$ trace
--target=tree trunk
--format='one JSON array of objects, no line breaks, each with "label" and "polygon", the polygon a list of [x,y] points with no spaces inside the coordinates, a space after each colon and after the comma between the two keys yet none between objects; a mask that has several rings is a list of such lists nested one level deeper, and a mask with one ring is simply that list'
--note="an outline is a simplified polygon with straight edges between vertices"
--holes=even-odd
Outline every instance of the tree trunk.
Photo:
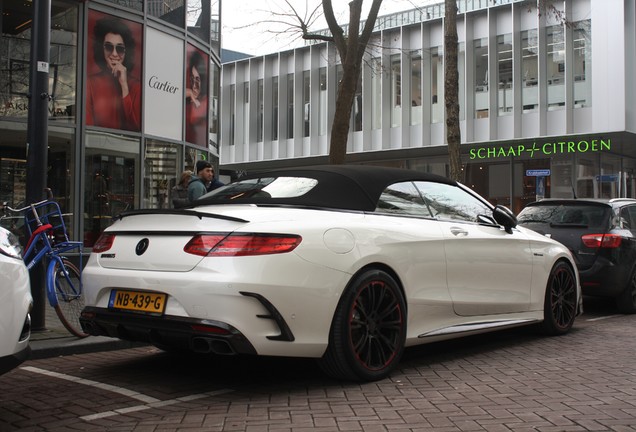
[{"label": "tree trunk", "polygon": [[343,67],[343,76],[338,88],[338,96],[336,102],[333,124],[330,136],[329,164],[341,164],[345,163],[346,155],[346,150],[351,121],[352,108],[355,97],[356,88],[360,73],[360,66],[356,67],[353,64],[352,67]]},{"label": "tree trunk", "polygon": [[463,181],[460,149],[461,137],[459,118],[459,97],[458,74],[458,40],[456,20],[457,14],[457,7],[456,0],[445,0],[444,41],[445,58],[444,67],[444,76],[445,80],[444,89],[445,106],[446,134],[449,156],[450,174],[450,178],[457,181]]},{"label": "tree trunk", "polygon": [[343,75],[338,87],[334,117],[330,137],[329,160],[330,164],[345,164],[348,137],[351,121],[351,115],[358,82],[361,72],[363,55],[372,32],[382,0],[373,0],[369,14],[361,34],[359,34],[361,13],[363,0],[352,0],[349,4],[350,17],[348,31],[345,37],[343,29],[338,25],[334,15],[331,0],[322,0],[326,20],[333,35],[333,40],[339,53],[343,69]]}]

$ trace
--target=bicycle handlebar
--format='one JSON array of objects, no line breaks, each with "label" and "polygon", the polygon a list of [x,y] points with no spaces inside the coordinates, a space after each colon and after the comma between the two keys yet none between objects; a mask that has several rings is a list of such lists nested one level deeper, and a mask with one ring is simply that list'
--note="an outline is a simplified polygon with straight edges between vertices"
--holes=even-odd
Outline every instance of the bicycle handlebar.
[{"label": "bicycle handlebar", "polygon": [[6,204],[3,204],[3,208],[7,209],[10,211],[18,213],[32,208],[32,206],[35,206],[43,204],[51,200],[47,199],[42,201],[34,203],[33,203],[25,207],[17,209],[13,208]]},{"label": "bicycle handlebar", "polygon": [[52,192],[50,188],[45,188],[44,190],[46,191],[47,195],[47,199],[38,202],[32,203],[29,205],[22,208],[16,209],[9,206],[7,202],[3,202],[2,205],[2,209],[7,209],[12,212],[18,213],[33,208],[33,206],[37,206],[53,200],[53,196]]}]

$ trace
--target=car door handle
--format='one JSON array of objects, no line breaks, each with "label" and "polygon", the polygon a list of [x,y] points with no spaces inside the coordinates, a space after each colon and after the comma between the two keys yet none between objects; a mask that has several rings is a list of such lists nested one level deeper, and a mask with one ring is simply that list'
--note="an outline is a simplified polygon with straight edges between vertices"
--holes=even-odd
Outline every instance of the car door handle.
[{"label": "car door handle", "polygon": [[453,235],[460,237],[466,236],[468,235],[468,231],[458,227],[453,227],[449,229]]}]

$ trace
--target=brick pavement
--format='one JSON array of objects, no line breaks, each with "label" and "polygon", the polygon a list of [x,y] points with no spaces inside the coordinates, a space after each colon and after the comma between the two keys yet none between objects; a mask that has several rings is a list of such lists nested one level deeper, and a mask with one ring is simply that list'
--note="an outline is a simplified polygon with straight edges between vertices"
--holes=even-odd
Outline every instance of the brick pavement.
[{"label": "brick pavement", "polygon": [[[593,321],[580,317],[570,335],[552,338],[539,337],[527,328],[408,349],[399,371],[384,381],[362,384],[336,381],[326,377],[309,360],[256,358],[224,358],[216,360],[171,356],[149,347],[31,360],[22,365],[32,369],[18,369],[0,377],[0,430],[53,431],[81,430],[102,431],[295,431],[490,431],[636,431],[636,316],[617,315]],[[44,375],[37,370],[49,371],[137,392],[140,397],[117,393],[108,389]],[[80,418],[105,412],[115,414],[92,420]],[[157,403],[143,403],[145,396]],[[197,399],[186,398],[208,393]]]}]

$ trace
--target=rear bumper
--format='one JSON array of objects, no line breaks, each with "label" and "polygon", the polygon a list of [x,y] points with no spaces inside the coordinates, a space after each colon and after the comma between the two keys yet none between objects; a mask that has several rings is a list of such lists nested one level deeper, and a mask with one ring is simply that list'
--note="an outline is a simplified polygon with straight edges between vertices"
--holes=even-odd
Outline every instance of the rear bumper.
[{"label": "rear bumper", "polygon": [[256,350],[243,334],[233,327],[227,324],[215,321],[165,315],[161,316],[155,316],[116,311],[104,308],[86,307],[82,312],[80,322],[84,331],[90,335],[111,337],[129,341],[149,343],[163,348],[213,354],[227,355],[242,354],[256,354]]},{"label": "rear bumper", "polygon": [[613,263],[605,259],[598,259],[591,268],[579,271],[582,290],[583,295],[607,297],[615,297],[621,294],[625,289],[631,275],[633,263],[625,264],[619,264]]}]

